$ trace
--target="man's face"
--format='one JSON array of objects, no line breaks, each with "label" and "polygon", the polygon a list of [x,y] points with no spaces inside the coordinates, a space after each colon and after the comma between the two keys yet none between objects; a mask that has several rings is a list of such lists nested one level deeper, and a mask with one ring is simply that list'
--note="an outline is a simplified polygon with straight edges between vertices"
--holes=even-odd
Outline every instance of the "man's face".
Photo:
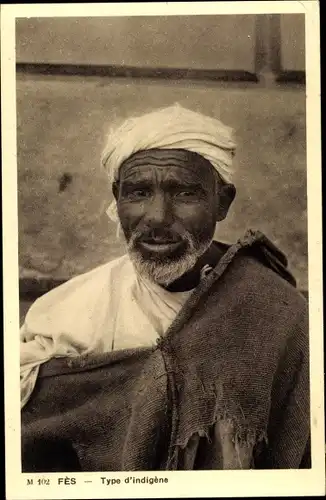
[{"label": "man's face", "polygon": [[198,155],[182,150],[150,150],[138,153],[125,161],[120,170],[120,177],[114,191],[117,201],[117,207],[121,225],[127,242],[130,255],[138,270],[156,282],[167,285],[189,270],[210,245],[218,218],[218,192],[216,175],[210,164]]}]

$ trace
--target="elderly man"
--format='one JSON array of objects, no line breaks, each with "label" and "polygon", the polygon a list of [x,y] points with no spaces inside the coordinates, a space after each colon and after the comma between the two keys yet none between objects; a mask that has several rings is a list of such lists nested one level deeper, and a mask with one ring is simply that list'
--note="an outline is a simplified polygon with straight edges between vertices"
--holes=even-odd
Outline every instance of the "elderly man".
[{"label": "elderly man", "polygon": [[37,300],[28,313],[21,332],[22,456],[23,471],[86,471],[287,468],[309,467],[309,405],[307,304],[296,288],[284,256],[262,233],[249,231],[233,246],[214,241],[216,224],[225,218],[235,195],[235,188],[230,179],[230,170],[235,147],[230,129],[217,120],[175,105],[127,121],[109,134],[102,162],[109,176],[115,201],[107,212],[121,226],[127,245],[127,254],[81,276],[76,277]]}]

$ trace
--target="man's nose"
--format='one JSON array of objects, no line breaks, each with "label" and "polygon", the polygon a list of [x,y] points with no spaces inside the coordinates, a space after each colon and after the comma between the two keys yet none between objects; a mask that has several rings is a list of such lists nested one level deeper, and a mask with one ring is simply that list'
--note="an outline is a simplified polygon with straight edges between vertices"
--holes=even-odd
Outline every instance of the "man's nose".
[{"label": "man's nose", "polygon": [[146,210],[145,218],[147,223],[153,226],[166,226],[172,222],[172,209],[171,204],[166,196],[162,193],[157,193],[153,195],[153,196],[149,204],[147,205]]}]

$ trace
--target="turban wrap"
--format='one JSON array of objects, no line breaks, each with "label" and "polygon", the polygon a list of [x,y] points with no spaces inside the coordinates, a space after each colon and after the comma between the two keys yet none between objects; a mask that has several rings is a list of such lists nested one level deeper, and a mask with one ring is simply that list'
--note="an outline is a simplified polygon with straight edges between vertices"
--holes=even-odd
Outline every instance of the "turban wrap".
[{"label": "turban wrap", "polygon": [[[225,182],[230,182],[232,161],[235,150],[235,143],[233,139],[233,130],[216,119],[184,108],[177,103],[166,108],[156,110],[141,116],[128,119],[118,127],[110,130],[102,156],[101,162],[108,175],[110,183],[118,179],[120,167],[124,161],[137,152],[152,149],[182,149],[199,154],[211,163],[214,168]],[[107,212],[111,220],[117,220],[115,200],[110,206]]]}]

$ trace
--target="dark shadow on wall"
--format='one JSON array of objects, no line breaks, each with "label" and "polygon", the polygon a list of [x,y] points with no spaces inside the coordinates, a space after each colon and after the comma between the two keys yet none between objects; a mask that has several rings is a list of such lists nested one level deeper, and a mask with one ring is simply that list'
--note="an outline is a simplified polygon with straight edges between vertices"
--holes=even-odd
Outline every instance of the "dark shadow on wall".
[{"label": "dark shadow on wall", "polygon": [[242,70],[218,70],[183,68],[150,68],[131,66],[107,65],[62,64],[36,63],[17,63],[16,68],[18,73],[34,75],[50,75],[55,76],[60,75],[110,77],[143,78],[176,79],[217,81],[236,82],[246,81],[255,82],[259,81],[257,75],[248,71]]}]

